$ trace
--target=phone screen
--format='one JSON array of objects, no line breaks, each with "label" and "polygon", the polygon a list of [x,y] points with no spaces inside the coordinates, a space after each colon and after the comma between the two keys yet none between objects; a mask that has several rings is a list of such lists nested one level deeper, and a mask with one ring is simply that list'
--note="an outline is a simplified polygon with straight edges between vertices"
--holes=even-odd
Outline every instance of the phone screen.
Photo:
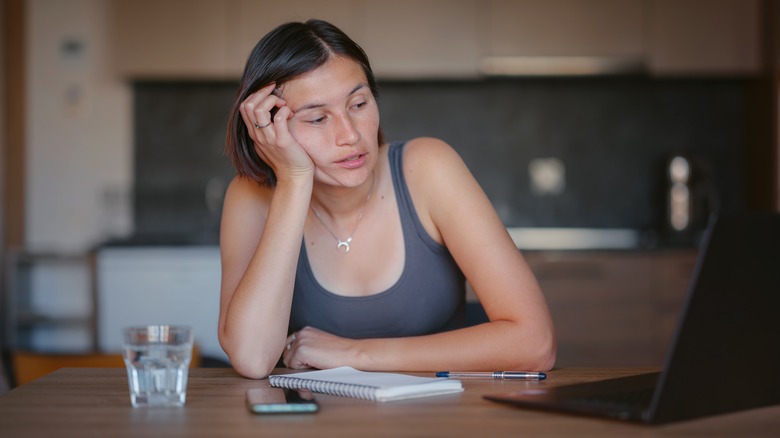
[{"label": "phone screen", "polygon": [[299,413],[310,413],[317,412],[319,407],[311,392],[304,390],[297,390],[269,387],[251,388],[246,391],[247,405],[250,411],[260,414]]}]

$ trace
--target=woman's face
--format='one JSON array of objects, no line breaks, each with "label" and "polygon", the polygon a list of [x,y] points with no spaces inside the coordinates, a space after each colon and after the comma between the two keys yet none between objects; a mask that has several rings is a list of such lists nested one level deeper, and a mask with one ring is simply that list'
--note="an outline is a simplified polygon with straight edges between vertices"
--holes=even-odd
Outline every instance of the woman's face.
[{"label": "woman's face", "polygon": [[378,106],[370,89],[365,74],[358,63],[348,58],[334,57],[317,69],[280,85],[281,95],[294,114],[288,122],[290,132],[312,159],[316,167],[315,180],[329,184],[352,187],[365,182],[378,161],[378,142],[379,117]]}]

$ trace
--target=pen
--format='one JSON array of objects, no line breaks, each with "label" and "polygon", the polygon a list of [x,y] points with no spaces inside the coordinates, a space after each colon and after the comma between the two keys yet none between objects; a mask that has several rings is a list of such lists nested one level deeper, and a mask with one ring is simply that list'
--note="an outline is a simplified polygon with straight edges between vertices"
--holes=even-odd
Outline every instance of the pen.
[{"label": "pen", "polygon": [[436,372],[436,377],[459,378],[479,378],[496,379],[519,380],[543,380],[547,378],[546,373],[542,372],[509,371],[477,372],[456,372],[443,371],[439,372]]}]

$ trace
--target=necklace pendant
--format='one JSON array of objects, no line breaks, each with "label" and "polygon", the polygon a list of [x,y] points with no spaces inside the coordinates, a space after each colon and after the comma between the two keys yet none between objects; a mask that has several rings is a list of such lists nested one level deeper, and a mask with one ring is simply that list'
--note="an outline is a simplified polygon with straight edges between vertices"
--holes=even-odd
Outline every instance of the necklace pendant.
[{"label": "necklace pendant", "polygon": [[338,240],[337,250],[340,250],[343,246],[345,249],[344,253],[348,253],[350,250],[350,245],[352,238],[351,236],[346,239],[347,240],[342,241]]}]

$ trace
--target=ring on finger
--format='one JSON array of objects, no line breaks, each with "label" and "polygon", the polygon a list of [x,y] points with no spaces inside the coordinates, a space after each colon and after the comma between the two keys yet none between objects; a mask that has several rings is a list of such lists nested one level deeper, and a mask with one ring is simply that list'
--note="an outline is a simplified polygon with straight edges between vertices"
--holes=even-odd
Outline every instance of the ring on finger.
[{"label": "ring on finger", "polygon": [[268,127],[271,123],[271,121],[269,121],[269,122],[263,125],[261,125],[255,121],[254,126],[256,129],[262,129]]}]

